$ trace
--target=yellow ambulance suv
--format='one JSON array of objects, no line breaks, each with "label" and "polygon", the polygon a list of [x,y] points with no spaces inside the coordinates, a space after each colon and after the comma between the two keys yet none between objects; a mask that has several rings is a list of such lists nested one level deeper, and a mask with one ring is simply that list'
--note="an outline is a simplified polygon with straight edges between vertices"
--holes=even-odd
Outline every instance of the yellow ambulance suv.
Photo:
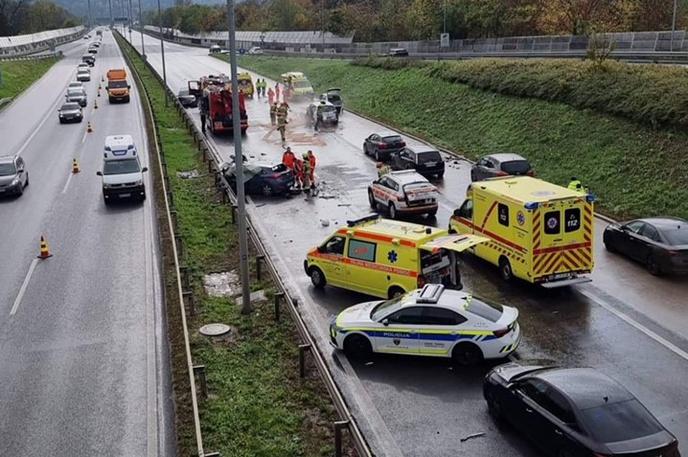
[{"label": "yellow ambulance suv", "polygon": [[593,215],[594,195],[572,190],[528,176],[510,176],[472,183],[468,189],[466,199],[450,220],[449,226],[450,232],[462,234],[474,234],[487,237],[489,242],[477,245],[473,251],[475,255],[497,266],[503,279],[509,280],[515,277],[548,288],[564,286],[591,281],[585,274],[590,273],[594,267],[593,250]]},{"label": "yellow ambulance suv", "polygon": [[338,230],[317,247],[310,250],[304,263],[304,268],[316,288],[323,288],[326,284],[384,298],[392,298],[421,287],[426,284],[441,284],[446,287],[458,289],[462,288],[457,256],[460,252],[488,240],[484,237],[472,235],[450,235],[447,230],[411,223],[380,218],[378,215],[370,215],[357,220],[347,221],[347,227]]}]

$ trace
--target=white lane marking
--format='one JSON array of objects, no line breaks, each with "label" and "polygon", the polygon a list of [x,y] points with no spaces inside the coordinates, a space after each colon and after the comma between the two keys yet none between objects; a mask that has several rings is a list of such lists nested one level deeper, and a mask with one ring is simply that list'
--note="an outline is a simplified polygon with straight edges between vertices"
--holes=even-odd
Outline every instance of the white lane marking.
[{"label": "white lane marking", "polygon": [[12,316],[16,313],[27,288],[31,277],[37,264],[39,260],[37,257],[31,263],[30,267],[13,305],[13,306],[10,312],[10,316]]},{"label": "white lane marking", "polygon": [[647,336],[684,359],[688,361],[688,353],[638,322],[629,316],[610,305],[597,295],[582,288],[578,288],[578,291],[582,294],[591,299],[600,306],[643,333]]},{"label": "white lane marking", "polygon": [[86,130],[85,130],[81,140],[82,145],[84,143],[88,134],[88,123],[87,126]]},{"label": "white lane marking", "polygon": [[65,194],[71,181],[73,175],[74,174],[70,172],[68,178],[62,191],[62,194]]}]

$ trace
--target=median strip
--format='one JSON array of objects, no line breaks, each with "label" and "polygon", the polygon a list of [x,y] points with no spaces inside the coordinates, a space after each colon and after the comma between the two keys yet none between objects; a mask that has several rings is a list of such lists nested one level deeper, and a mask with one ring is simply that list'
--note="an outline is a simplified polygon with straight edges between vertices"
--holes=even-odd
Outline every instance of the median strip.
[{"label": "median strip", "polygon": [[[233,297],[207,295],[202,279],[212,273],[234,271],[239,263],[236,229],[232,222],[232,215],[224,201],[224,194],[218,190],[213,166],[198,151],[199,146],[173,101],[166,107],[162,85],[131,47],[118,37],[118,42],[149,97],[167,172],[165,182],[169,184],[169,201],[173,203],[179,244],[181,244],[182,279],[187,297],[186,307],[191,351],[199,388],[199,406],[204,450],[219,451],[222,456],[291,455],[332,455],[334,451],[334,423],[338,417],[324,386],[311,364],[305,364],[305,377],[301,378],[299,340],[294,323],[288,319],[276,319],[274,304],[279,297],[275,284],[260,273],[259,261],[252,266],[252,289],[265,291],[266,301],[255,303],[252,315],[242,315]],[[169,332],[172,346],[173,378],[176,401],[179,455],[197,455],[189,399],[188,373],[175,308],[169,301],[177,290],[169,291],[172,276],[168,269],[168,288]],[[214,323],[227,324],[229,332],[217,337],[202,336],[199,331],[202,326]]]}]

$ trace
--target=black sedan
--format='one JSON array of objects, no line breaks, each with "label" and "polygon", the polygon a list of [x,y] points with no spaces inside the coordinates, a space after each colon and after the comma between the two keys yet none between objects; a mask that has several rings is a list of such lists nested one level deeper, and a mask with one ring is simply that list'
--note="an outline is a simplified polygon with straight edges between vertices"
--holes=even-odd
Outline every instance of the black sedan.
[{"label": "black sedan", "polygon": [[194,108],[198,106],[198,100],[195,95],[191,94],[188,89],[182,89],[178,91],[177,97],[182,106],[186,108]]},{"label": "black sedan", "polygon": [[404,148],[406,144],[400,135],[394,132],[383,132],[381,133],[374,133],[370,135],[364,140],[363,149],[364,153],[367,155],[373,156],[376,161],[385,161],[390,159],[392,154],[398,152]]},{"label": "black sedan", "polygon": [[[274,165],[250,163],[243,163],[244,186],[245,192],[249,194],[268,196],[277,195],[288,195],[294,184],[294,173],[283,164]],[[235,164],[224,163],[221,167],[226,179],[233,190],[236,190],[236,169]]]},{"label": "black sedan", "polygon": [[603,236],[605,247],[611,252],[617,252],[637,261],[644,263],[649,272],[654,275],[688,273],[688,221],[679,218],[669,217],[656,217],[633,220],[625,223],[614,223],[606,227]]},{"label": "black sedan", "polygon": [[59,108],[58,113],[60,123],[77,122],[82,122],[83,118],[83,114],[81,106],[75,102],[69,102],[65,103]]},{"label": "black sedan", "polygon": [[485,378],[483,389],[489,412],[496,420],[507,422],[539,446],[549,455],[560,457],[610,457],[614,456],[635,457],[680,457],[677,439],[661,425],[657,419],[625,388],[607,376],[588,368],[547,368],[539,366],[526,366],[511,363],[494,368]]}]

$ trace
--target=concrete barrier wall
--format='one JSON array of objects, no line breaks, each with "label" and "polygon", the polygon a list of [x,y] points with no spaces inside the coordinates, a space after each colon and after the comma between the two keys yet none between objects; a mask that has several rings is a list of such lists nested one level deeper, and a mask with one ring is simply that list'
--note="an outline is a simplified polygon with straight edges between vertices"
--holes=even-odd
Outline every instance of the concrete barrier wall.
[{"label": "concrete barrier wall", "polygon": [[85,26],[78,26],[76,27],[46,31],[33,34],[20,35],[7,37],[0,37],[0,59],[23,56],[49,50],[58,45],[80,38],[86,31]]}]

